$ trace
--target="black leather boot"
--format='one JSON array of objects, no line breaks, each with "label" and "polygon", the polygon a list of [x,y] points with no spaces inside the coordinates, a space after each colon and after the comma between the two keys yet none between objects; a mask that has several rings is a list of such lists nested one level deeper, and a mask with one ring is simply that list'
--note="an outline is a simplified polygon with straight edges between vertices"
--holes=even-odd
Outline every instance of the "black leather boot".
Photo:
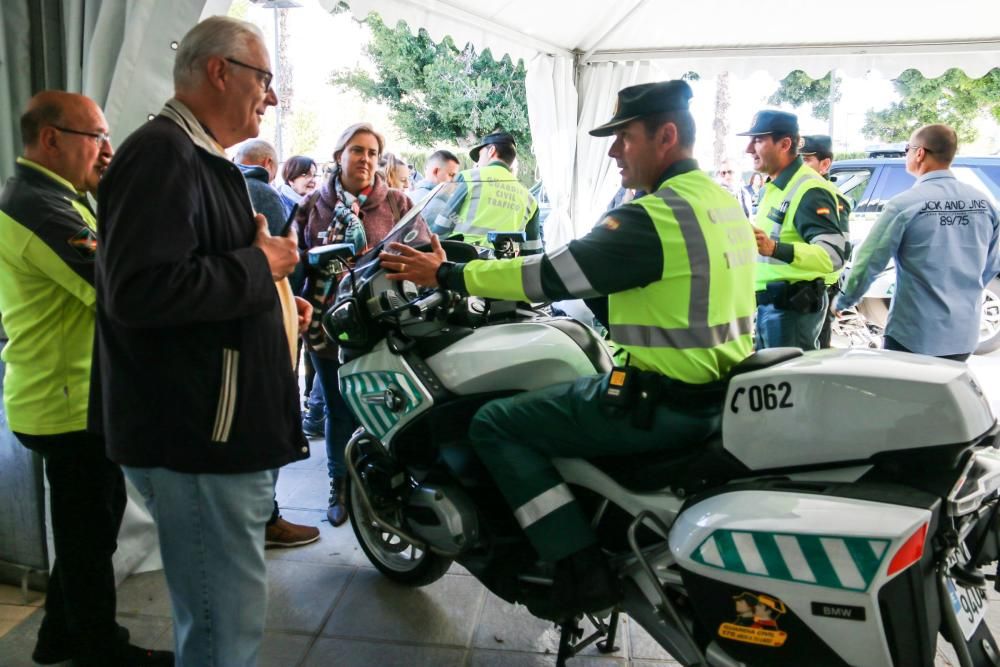
[{"label": "black leather boot", "polygon": [[344,477],[335,477],[331,479],[331,485],[329,503],[327,514],[328,519],[332,526],[339,526],[345,523],[348,518],[345,501],[346,486]]},{"label": "black leather boot", "polygon": [[621,583],[611,569],[604,555],[598,546],[591,545],[573,554],[557,564],[555,586],[557,592],[572,590],[573,605],[576,611],[593,613],[615,606],[622,598]]}]

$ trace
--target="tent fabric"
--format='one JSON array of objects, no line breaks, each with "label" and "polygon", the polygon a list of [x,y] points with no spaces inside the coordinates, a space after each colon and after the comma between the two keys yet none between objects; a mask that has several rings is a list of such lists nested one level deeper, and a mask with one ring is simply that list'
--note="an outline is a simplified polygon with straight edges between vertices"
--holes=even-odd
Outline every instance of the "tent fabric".
[{"label": "tent fabric", "polygon": [[[589,130],[602,124],[612,117],[617,94],[621,88],[654,80],[655,69],[647,62],[632,62],[616,63],[606,62],[584,69],[579,80],[581,106],[575,128],[576,146],[575,194],[572,219],[573,224],[570,238],[576,238],[586,233],[593,227],[620,185],[620,178],[615,162],[607,157],[611,139],[589,136]],[[529,94],[529,109],[533,101]]]},{"label": "tent fabric", "polygon": [[576,143],[575,128],[578,103],[576,87],[572,85],[574,64],[570,57],[538,54],[529,62],[526,73],[526,85],[528,97],[537,101],[528,106],[529,123],[532,129],[533,146],[551,209],[545,222],[546,244],[564,245],[573,239],[570,211],[573,182],[573,158]]},{"label": "tent fabric", "polygon": [[[740,74],[761,70],[780,77],[797,68],[821,76],[834,67],[852,76],[874,69],[886,76],[894,76],[904,69],[915,66],[930,77],[957,66],[972,76],[981,76],[996,65],[1000,42],[1000,4],[993,0],[953,0],[944,5],[937,0],[842,0],[834,5],[808,0],[767,0],[753,4],[740,0],[710,0],[682,4],[653,0],[626,0],[616,3],[588,0],[497,0],[488,4],[475,0],[351,0],[351,13],[360,19],[375,10],[391,25],[402,19],[413,30],[424,27],[435,41],[449,34],[459,45],[470,42],[499,58],[505,54],[528,61],[538,52],[554,55],[579,55],[583,67],[595,62],[642,60],[676,60],[707,77],[724,70]],[[329,10],[338,0],[319,0]]]},{"label": "tent fabric", "polygon": [[[590,138],[586,131],[606,118],[620,87],[659,79],[678,78],[690,70],[708,78],[726,71],[741,77],[761,70],[779,78],[798,68],[816,79],[832,69],[856,77],[873,70],[894,77],[907,68],[917,68],[927,76],[937,76],[954,66],[977,78],[1000,63],[1000,3],[995,0],[953,0],[943,7],[938,0],[842,0],[834,6],[814,1],[774,0],[748,4],[743,0],[711,0],[682,4],[653,0],[625,0],[615,3],[592,0],[496,0],[488,4],[475,0],[350,0],[350,9],[359,20],[376,10],[390,26],[404,20],[411,31],[425,29],[435,41],[449,35],[459,46],[469,42],[499,58],[506,54],[527,62],[529,123],[536,144],[547,145],[538,156],[538,166],[548,187],[553,173],[561,174],[565,165],[575,165],[569,218],[558,212],[546,228],[546,242],[575,238],[588,230],[618,185],[613,163],[606,159],[607,141]],[[576,88],[579,102],[576,119],[570,126],[568,114],[552,113],[569,96],[568,85]],[[551,62],[575,60],[575,68],[560,67],[567,79],[542,85],[550,75]],[[551,135],[563,137],[572,132],[577,138],[575,147],[563,146],[564,153],[551,152]],[[330,12],[338,0],[318,0]],[[561,185],[548,190],[561,197]]]}]

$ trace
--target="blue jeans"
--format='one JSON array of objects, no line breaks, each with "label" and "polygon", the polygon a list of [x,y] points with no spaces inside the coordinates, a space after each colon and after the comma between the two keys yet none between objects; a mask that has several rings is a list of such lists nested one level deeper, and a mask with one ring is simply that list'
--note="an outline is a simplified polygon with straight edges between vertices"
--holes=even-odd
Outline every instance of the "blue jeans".
[{"label": "blue jeans", "polygon": [[127,477],[143,496],[156,524],[173,613],[176,661],[178,667],[252,667],[256,665],[264,628],[267,603],[267,574],[264,553],[264,529],[272,511],[275,477],[274,470],[239,474],[185,474],[162,468],[123,467]]},{"label": "blue jeans", "polygon": [[347,473],[344,461],[344,452],[346,445],[358,424],[353,414],[348,407],[340,392],[337,372],[340,366],[338,360],[323,358],[311,352],[314,366],[326,398],[326,413],[325,434],[329,474],[331,479],[345,477]]},{"label": "blue jeans", "polygon": [[308,423],[318,429],[322,426],[326,416],[326,399],[324,394],[322,382],[314,380],[310,393],[307,400],[307,409],[303,417],[303,422]]},{"label": "blue jeans", "polygon": [[771,305],[758,306],[756,324],[756,342],[755,346],[757,350],[778,347],[797,347],[806,351],[819,349],[818,339],[827,316],[828,298],[825,292],[822,300],[823,306],[819,311],[812,313],[802,313],[789,310],[780,310]]}]

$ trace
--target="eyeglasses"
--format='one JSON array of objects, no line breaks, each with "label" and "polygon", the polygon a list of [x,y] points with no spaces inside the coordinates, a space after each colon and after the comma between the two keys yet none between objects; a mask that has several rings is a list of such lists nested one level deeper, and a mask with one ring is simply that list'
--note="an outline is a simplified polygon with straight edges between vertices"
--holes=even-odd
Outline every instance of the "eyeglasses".
[{"label": "eyeglasses", "polygon": [[90,137],[96,145],[101,146],[106,142],[110,143],[111,139],[110,134],[101,132],[94,132],[80,131],[55,125],[51,125],[51,127],[59,131],[67,133]]},{"label": "eyeglasses", "polygon": [[269,71],[253,66],[230,57],[223,58],[228,62],[254,71],[262,76],[261,80],[265,92],[270,90],[272,79],[273,81],[273,73]]},{"label": "eyeglasses", "polygon": [[906,144],[904,147],[904,154],[908,154],[912,150],[923,149],[927,153],[932,153],[936,152],[922,146]]}]

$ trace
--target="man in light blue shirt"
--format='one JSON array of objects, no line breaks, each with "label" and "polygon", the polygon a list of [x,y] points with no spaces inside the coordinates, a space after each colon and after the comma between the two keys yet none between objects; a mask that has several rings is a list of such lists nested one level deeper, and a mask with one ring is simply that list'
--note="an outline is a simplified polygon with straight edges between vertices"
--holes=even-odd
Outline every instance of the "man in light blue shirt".
[{"label": "man in light blue shirt", "polygon": [[965,361],[977,345],[984,287],[1000,272],[998,249],[998,228],[1000,213],[985,193],[956,179],[949,168],[957,149],[957,136],[950,127],[940,124],[923,126],[913,133],[906,147],[906,170],[917,178],[913,187],[890,200],[869,235],[859,249],[847,283],[835,306],[840,311],[857,303],[891,258],[896,262],[896,285],[884,338],[883,348],[917,353]]}]

